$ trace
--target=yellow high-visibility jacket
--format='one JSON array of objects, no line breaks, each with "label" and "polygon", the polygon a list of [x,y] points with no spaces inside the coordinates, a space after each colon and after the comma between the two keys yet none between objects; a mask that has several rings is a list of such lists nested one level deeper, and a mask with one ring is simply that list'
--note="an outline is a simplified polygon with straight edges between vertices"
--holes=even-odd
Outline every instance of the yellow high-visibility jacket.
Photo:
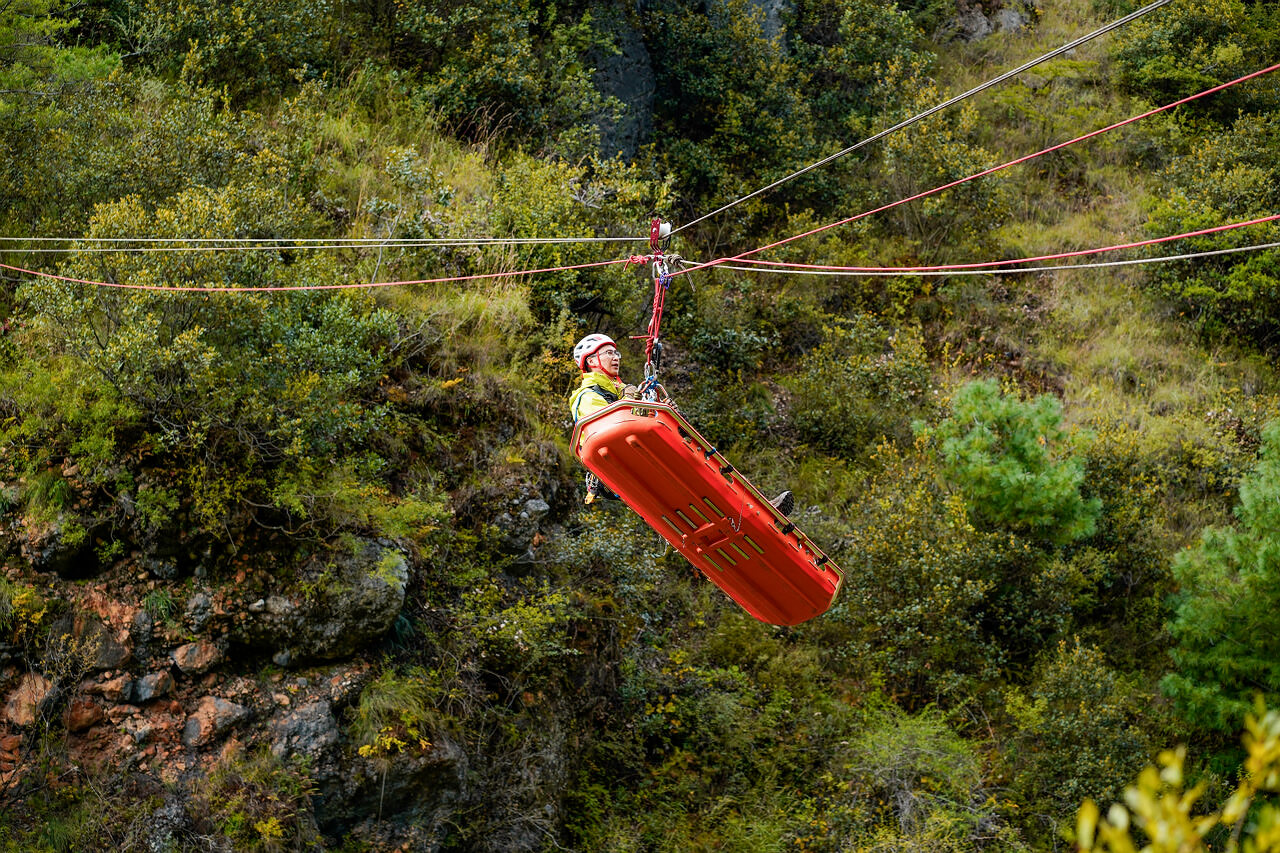
[{"label": "yellow high-visibility jacket", "polygon": [[569,404],[574,422],[607,406],[621,398],[624,390],[623,384],[598,371],[592,371],[583,375],[581,383],[570,395]]}]

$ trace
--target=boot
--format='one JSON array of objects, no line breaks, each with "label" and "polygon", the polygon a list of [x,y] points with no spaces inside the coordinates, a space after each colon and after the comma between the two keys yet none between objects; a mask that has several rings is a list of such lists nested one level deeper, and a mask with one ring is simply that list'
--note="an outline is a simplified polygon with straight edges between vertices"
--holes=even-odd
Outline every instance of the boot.
[{"label": "boot", "polygon": [[769,501],[783,516],[789,517],[794,507],[794,498],[793,493],[789,490],[785,490],[777,496]]}]

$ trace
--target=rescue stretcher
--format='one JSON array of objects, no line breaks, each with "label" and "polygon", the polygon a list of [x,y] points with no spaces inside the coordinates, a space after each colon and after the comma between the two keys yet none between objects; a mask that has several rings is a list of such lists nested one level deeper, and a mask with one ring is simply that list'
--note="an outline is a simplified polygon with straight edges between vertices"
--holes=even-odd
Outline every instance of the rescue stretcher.
[{"label": "rescue stretcher", "polygon": [[730,465],[678,411],[668,404],[638,400],[621,400],[584,418],[575,426],[571,444],[580,461],[690,562],[753,617],[768,624],[795,625],[824,613],[832,604],[842,584],[842,571],[753,485]]}]

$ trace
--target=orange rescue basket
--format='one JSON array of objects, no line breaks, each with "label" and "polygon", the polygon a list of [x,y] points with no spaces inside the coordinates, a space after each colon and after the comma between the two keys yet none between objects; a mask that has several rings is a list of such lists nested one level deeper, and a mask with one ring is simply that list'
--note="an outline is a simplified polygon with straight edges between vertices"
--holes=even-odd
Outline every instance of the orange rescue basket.
[{"label": "orange rescue basket", "polygon": [[842,571],[743,477],[669,404],[624,399],[584,418],[574,428],[572,442],[577,457],[690,562],[756,619],[774,625],[794,625],[818,616],[830,608],[842,583]]}]

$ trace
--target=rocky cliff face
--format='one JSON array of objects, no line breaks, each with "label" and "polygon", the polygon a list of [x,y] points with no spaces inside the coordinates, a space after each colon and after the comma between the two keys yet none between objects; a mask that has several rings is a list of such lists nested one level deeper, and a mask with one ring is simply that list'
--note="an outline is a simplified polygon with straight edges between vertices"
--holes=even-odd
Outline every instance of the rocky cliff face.
[{"label": "rocky cliff face", "polygon": [[1037,0],[1015,0],[1011,2],[1002,2],[977,3],[962,2],[958,5],[956,14],[947,22],[935,36],[940,39],[955,38],[968,42],[976,42],[993,34],[1019,32],[1030,26],[1038,13]]},{"label": "rocky cliff face", "polygon": [[[133,849],[234,849],[210,818],[219,797],[258,799],[261,828],[271,833],[271,807],[294,822],[307,818],[310,837],[294,826],[289,834],[325,847],[347,841],[377,849],[436,850],[467,820],[488,827],[469,849],[533,850],[558,816],[557,792],[566,786],[574,743],[564,724],[580,716],[564,699],[539,692],[516,693],[515,714],[498,708],[492,743],[463,738],[446,722],[423,731],[402,724],[370,741],[355,731],[362,694],[376,681],[406,619],[407,594],[416,583],[421,596],[424,566],[392,540],[344,537],[330,549],[298,554],[299,543],[270,535],[242,554],[179,560],[160,572],[153,554],[141,551],[110,561],[82,542],[84,526],[71,517],[38,523],[15,513],[2,517],[0,554],[0,803],[40,821],[28,808],[33,791],[116,778],[121,787],[110,796],[144,812],[126,828]],[[506,483],[500,495],[475,495],[468,507],[487,518],[491,541],[513,573],[527,573],[552,528],[558,481],[552,476],[544,486]],[[502,686],[473,661],[463,663],[449,692],[455,714],[482,713]],[[448,635],[452,616],[442,611],[414,615]],[[285,810],[269,802],[288,789],[306,809]],[[574,680],[586,699],[599,695],[588,674]],[[400,711],[393,694],[386,715],[395,722]]]},{"label": "rocky cliff face", "polygon": [[[631,9],[618,5],[597,12],[597,24],[613,43],[614,51],[600,51],[592,58],[595,71],[593,81],[599,91],[613,100],[618,112],[608,111],[596,117],[601,133],[601,155],[607,158],[617,156],[629,161],[635,158],[643,146],[651,142],[654,127],[653,110],[656,88],[654,64],[663,60],[652,55]],[[974,42],[995,34],[1020,32],[1031,25],[1038,14],[1038,0],[993,0],[985,3],[960,0],[951,14],[944,17],[942,25],[930,36],[937,41],[957,40]],[[763,34],[770,39],[780,39],[785,46],[787,36],[785,22],[795,5],[791,0],[751,0],[751,5],[757,10]],[[634,9],[644,10],[650,3],[641,0]]]},{"label": "rocky cliff face", "polygon": [[601,133],[601,154],[605,157],[621,156],[625,161],[634,159],[642,147],[650,141],[653,129],[652,112],[656,82],[650,54],[641,34],[629,16],[616,7],[602,16],[600,26],[613,40],[617,52],[601,52],[594,59],[595,73],[592,80],[600,92],[616,101],[619,111],[616,115],[610,112],[596,117]]},{"label": "rocky cliff face", "polygon": [[[181,795],[232,751],[266,748],[278,758],[305,761],[316,788],[317,809],[325,828],[341,834],[359,830],[362,821],[379,812],[369,804],[379,798],[387,815],[411,802],[415,812],[432,811],[430,790],[439,790],[442,800],[461,787],[465,760],[457,746],[444,739],[392,773],[346,746],[342,719],[368,681],[370,667],[359,655],[378,644],[400,614],[411,569],[410,557],[388,541],[357,540],[350,550],[306,559],[284,580],[247,562],[223,584],[200,578],[161,580],[136,567],[98,572],[77,549],[63,548],[58,525],[32,532],[18,522],[4,574],[11,586],[39,595],[41,612],[59,611],[37,655],[13,642],[0,649],[0,799],[18,795],[43,768],[36,755],[45,734],[63,735],[67,766],[90,774],[118,769],[165,787],[172,793],[155,815],[149,849],[165,849],[166,840],[192,831],[193,819]],[[9,601],[10,621],[22,615]],[[93,576],[68,584],[66,576]]]}]

